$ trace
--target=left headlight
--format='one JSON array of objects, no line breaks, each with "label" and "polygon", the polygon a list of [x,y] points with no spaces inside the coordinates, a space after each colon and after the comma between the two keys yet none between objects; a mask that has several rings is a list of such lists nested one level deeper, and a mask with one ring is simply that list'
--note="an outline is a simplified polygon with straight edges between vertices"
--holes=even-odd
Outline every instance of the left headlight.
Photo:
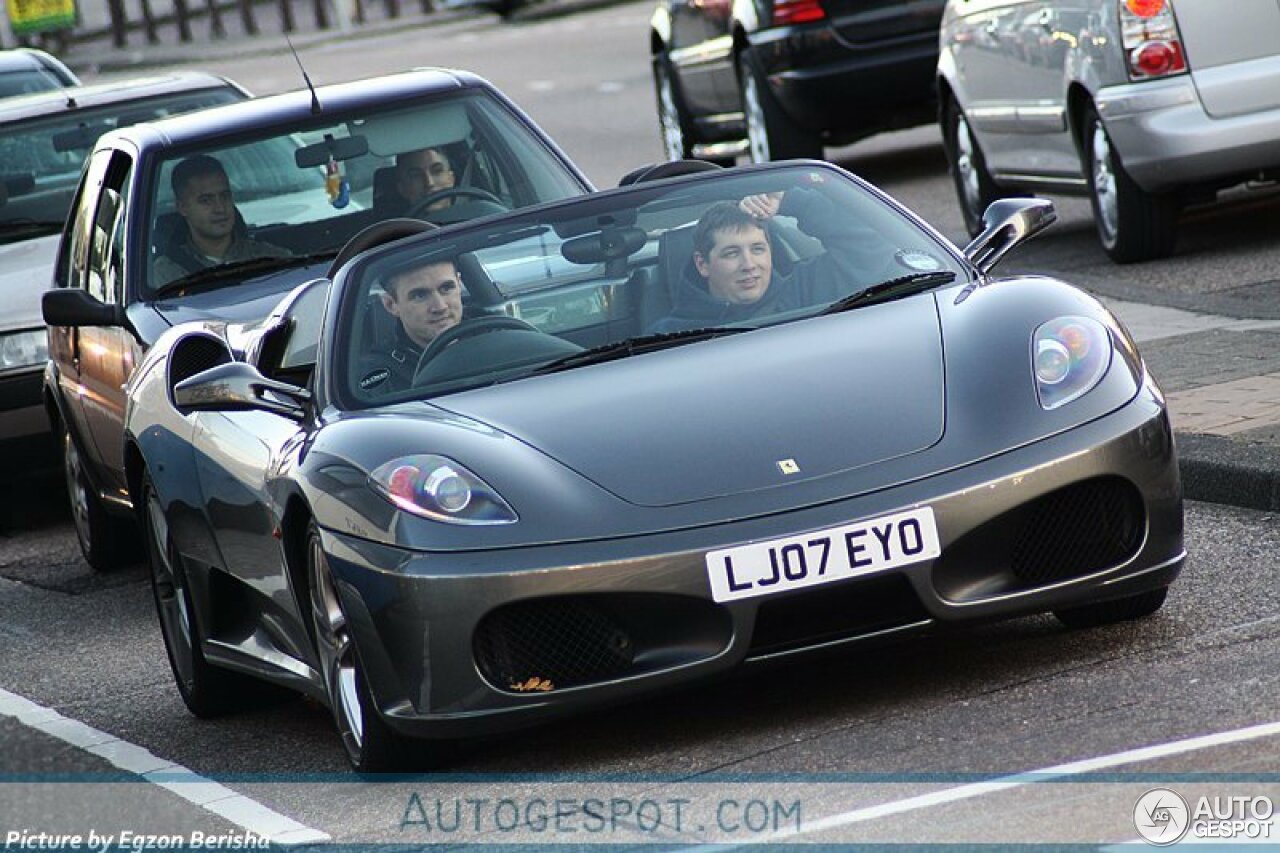
[{"label": "left headlight", "polygon": [[0,335],[0,370],[44,364],[48,357],[47,334],[44,329],[37,329]]},{"label": "left headlight", "polygon": [[368,476],[372,487],[400,508],[410,513],[442,522],[466,525],[487,525],[513,523],[518,519],[514,510],[492,487],[459,463],[446,457],[429,454],[423,454],[398,458],[378,467]]},{"label": "left headlight", "polygon": [[1055,409],[1080,397],[1096,386],[1105,374],[1111,362],[1113,347],[1111,336],[1105,326],[1093,319],[1081,316],[1063,316],[1042,324],[1033,332],[1031,356],[1038,398],[1042,407],[1047,410]]}]

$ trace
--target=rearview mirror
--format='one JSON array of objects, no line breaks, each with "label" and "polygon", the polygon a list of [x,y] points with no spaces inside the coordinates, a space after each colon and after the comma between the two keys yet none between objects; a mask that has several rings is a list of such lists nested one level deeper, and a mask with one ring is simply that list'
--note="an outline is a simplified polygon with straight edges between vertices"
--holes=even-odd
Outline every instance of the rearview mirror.
[{"label": "rearview mirror", "polygon": [[324,165],[331,161],[343,161],[364,155],[369,151],[367,139],[363,136],[335,137],[327,133],[324,140],[295,150],[294,155],[297,168],[305,169]]},{"label": "rearview mirror", "polygon": [[212,367],[176,384],[172,390],[177,409],[185,413],[193,411],[236,411],[253,410],[270,412],[300,421],[305,413],[305,405],[310,399],[310,393],[304,388],[266,378],[253,365],[237,361]]}]

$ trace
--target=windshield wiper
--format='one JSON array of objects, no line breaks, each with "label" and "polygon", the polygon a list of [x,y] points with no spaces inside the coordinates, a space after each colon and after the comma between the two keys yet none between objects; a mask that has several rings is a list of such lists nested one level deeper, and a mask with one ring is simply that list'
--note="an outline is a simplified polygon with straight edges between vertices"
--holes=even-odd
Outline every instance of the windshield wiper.
[{"label": "windshield wiper", "polygon": [[954,281],[957,273],[950,271],[932,271],[906,275],[876,284],[838,300],[829,305],[817,314],[821,315],[832,314],[878,302],[888,301],[921,292]]},{"label": "windshield wiper", "polygon": [[310,265],[330,260],[336,255],[337,251],[328,251],[307,255],[261,257],[223,264],[203,269],[164,284],[154,290],[153,299],[176,293],[185,296],[223,284],[228,278],[244,279],[257,275],[280,270]]},{"label": "windshield wiper", "polygon": [[725,326],[700,328],[666,333],[657,333],[625,339],[567,355],[541,365],[524,375],[541,375],[609,361],[689,343],[756,330],[754,326]]}]

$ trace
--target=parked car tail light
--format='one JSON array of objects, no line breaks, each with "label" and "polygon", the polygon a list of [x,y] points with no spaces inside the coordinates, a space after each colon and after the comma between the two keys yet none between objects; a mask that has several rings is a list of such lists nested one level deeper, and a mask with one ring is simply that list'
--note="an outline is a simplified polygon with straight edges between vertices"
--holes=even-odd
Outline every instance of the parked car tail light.
[{"label": "parked car tail light", "polygon": [[772,22],[774,26],[790,25],[810,22],[825,19],[826,13],[818,0],[776,0],[774,5]]},{"label": "parked car tail light", "polygon": [[1124,47],[1128,60],[1129,77],[1133,80],[1149,79],[1185,72],[1187,67],[1173,12],[1168,0],[1125,0],[1120,6],[1121,27]]}]

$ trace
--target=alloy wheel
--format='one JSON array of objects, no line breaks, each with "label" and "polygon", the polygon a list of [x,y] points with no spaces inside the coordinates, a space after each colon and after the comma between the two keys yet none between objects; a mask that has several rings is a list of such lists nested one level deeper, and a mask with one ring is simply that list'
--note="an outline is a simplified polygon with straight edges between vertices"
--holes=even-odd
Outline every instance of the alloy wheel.
[{"label": "alloy wheel", "polygon": [[81,457],[68,429],[64,434],[64,472],[66,487],[70,500],[74,525],[82,546],[87,546],[91,540],[89,495]]},{"label": "alloy wheel", "polygon": [[962,112],[956,115],[955,136],[956,152],[955,165],[964,196],[964,200],[967,208],[981,218],[982,194],[979,172],[975,165],[975,152],[976,146],[966,119]]},{"label": "alloy wheel", "polygon": [[354,757],[360,756],[364,746],[364,714],[359,695],[359,675],[348,623],[341,606],[319,537],[312,536],[308,546],[308,562],[311,572],[312,610],[318,648],[335,721],[348,753]]},{"label": "alloy wheel", "polygon": [[1110,142],[1103,125],[1099,121],[1094,127],[1090,146],[1091,158],[1091,176],[1100,228],[1108,242],[1114,242],[1117,233],[1119,216],[1115,174],[1113,168]]},{"label": "alloy wheel", "polygon": [[665,156],[668,161],[681,160],[685,155],[685,143],[678,106],[677,106],[670,76],[666,70],[660,68],[656,73],[658,84],[659,117]]},{"label": "alloy wheel", "polygon": [[148,488],[146,496],[147,529],[151,539],[152,554],[150,562],[161,627],[175,672],[182,684],[190,690],[194,682],[193,643],[191,624],[183,575],[175,569],[173,552],[170,546],[167,519],[154,491]]},{"label": "alloy wheel", "polygon": [[754,74],[744,67],[743,94],[744,108],[751,161],[757,163],[770,162],[771,156],[763,105],[761,101],[761,94]]}]

